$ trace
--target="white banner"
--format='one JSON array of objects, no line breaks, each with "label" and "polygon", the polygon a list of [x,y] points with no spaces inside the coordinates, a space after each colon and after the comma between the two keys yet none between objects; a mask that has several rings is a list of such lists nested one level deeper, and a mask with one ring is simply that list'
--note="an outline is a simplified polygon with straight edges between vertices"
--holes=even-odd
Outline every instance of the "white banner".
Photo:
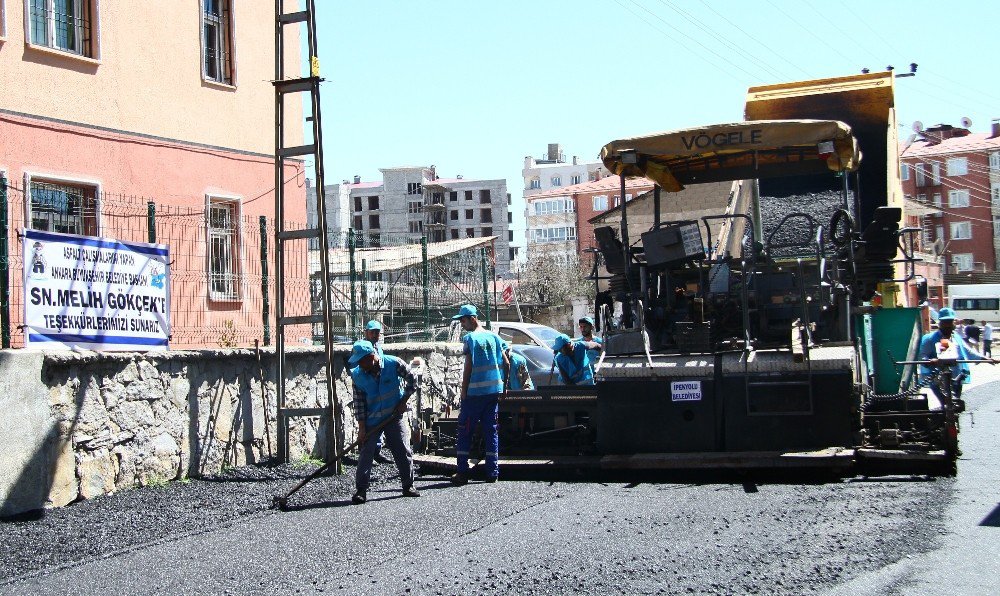
[{"label": "white banner", "polygon": [[117,240],[31,230],[25,230],[23,239],[25,308],[25,347],[40,349],[87,349],[99,351],[142,351],[167,349],[170,331],[169,272],[169,249],[166,245],[123,242]]},{"label": "white banner", "polygon": [[673,402],[684,401],[700,401],[702,398],[702,388],[701,381],[673,381],[671,384],[671,397]]}]

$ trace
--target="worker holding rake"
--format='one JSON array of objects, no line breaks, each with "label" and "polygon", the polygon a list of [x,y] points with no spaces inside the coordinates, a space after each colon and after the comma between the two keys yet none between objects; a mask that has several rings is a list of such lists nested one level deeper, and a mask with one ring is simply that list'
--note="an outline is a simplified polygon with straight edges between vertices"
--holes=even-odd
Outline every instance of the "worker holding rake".
[{"label": "worker holding rake", "polygon": [[417,382],[416,377],[406,363],[391,355],[381,354],[370,341],[360,340],[354,343],[349,361],[354,389],[354,411],[359,427],[358,443],[361,444],[356,473],[356,491],[352,498],[353,503],[360,505],[366,502],[373,460],[384,436],[400,475],[403,497],[420,497],[419,493],[413,486],[414,480],[412,452],[409,442],[410,432],[402,418],[409,396],[416,390]]}]

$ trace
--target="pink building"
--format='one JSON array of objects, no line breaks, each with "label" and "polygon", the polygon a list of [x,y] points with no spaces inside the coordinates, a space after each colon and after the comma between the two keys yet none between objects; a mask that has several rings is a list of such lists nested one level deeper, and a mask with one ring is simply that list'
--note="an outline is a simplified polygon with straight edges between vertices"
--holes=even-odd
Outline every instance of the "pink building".
[{"label": "pink building", "polygon": [[[263,332],[259,216],[273,218],[274,210],[274,73],[274,3],[225,0],[144,3],[139,13],[131,3],[90,0],[0,0],[0,72],[4,72],[4,89],[0,96],[0,173],[8,180],[11,266],[11,311],[15,328],[21,317],[18,229],[29,228],[140,241],[148,240],[147,201],[154,204],[156,242],[170,245],[172,264],[171,288],[172,348],[251,345]],[[305,224],[305,179],[301,162],[285,169],[286,217],[292,227]],[[303,145],[302,106],[288,101],[285,146]],[[302,287],[304,313],[309,311],[304,244],[301,268],[291,267],[285,285]],[[301,59],[292,51],[285,72],[299,73]],[[286,39],[288,47],[298,49],[297,38]]]}]

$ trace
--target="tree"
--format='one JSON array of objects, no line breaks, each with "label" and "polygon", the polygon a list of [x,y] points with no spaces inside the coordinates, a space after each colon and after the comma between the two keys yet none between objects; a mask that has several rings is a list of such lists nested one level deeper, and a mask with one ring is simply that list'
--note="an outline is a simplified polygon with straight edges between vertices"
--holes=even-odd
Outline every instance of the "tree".
[{"label": "tree", "polygon": [[581,270],[579,260],[575,254],[567,259],[564,255],[557,255],[549,254],[535,249],[529,256],[519,275],[519,287],[521,299],[526,302],[545,305],[561,305],[575,297],[587,297],[593,294],[593,282],[585,279],[585,275]]}]

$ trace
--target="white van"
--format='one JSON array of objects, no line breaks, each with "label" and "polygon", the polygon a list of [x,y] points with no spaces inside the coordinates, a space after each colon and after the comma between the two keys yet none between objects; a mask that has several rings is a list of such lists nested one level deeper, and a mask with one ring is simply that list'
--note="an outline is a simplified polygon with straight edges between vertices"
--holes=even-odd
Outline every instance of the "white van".
[{"label": "white van", "polygon": [[964,284],[948,286],[948,304],[956,312],[956,316],[960,319],[972,319],[978,324],[985,320],[996,326],[1000,321],[1000,284]]}]

